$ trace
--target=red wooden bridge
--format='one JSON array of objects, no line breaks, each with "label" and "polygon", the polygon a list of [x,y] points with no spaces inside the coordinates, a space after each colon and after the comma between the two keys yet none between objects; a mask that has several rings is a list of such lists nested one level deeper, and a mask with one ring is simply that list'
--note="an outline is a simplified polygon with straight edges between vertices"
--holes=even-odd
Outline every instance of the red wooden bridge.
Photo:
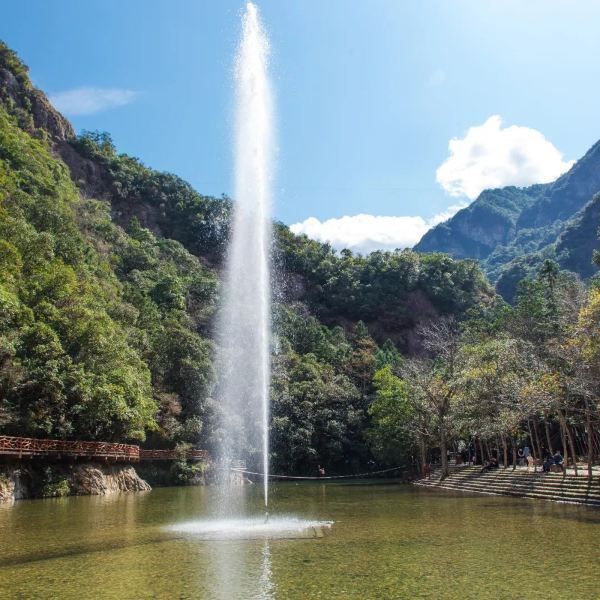
[{"label": "red wooden bridge", "polygon": [[153,450],[143,449],[136,445],[108,442],[56,440],[7,436],[0,435],[0,454],[19,458],[30,457],[48,457],[61,458],[65,457],[137,462],[141,461],[172,460],[183,458],[190,460],[209,460],[209,453],[204,450],[192,449],[185,451],[175,449],[161,450]]},{"label": "red wooden bridge", "polygon": [[196,449],[189,449],[182,453],[181,451],[175,449],[157,450],[140,449],[139,452],[140,456],[140,460],[172,460],[182,458],[189,460],[209,460],[209,455],[206,450]]}]

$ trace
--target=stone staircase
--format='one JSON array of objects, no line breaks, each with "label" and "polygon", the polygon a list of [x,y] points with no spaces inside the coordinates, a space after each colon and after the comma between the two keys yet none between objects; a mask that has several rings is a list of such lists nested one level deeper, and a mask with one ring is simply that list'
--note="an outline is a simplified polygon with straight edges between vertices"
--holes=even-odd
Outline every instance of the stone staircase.
[{"label": "stone staircase", "polygon": [[506,470],[501,468],[488,472],[480,473],[481,466],[452,467],[449,477],[439,482],[440,470],[434,470],[431,479],[422,479],[415,481],[415,485],[427,487],[495,495],[505,495],[541,499],[600,507],[600,476],[595,476],[588,480],[587,474],[578,476],[528,471],[523,469],[514,470],[510,467]]}]

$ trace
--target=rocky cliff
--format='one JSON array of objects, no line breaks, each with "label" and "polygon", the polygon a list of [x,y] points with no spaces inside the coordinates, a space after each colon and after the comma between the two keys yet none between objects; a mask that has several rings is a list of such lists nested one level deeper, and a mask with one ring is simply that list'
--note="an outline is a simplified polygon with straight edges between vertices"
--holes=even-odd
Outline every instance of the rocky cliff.
[{"label": "rocky cliff", "polygon": [[75,137],[75,133],[71,125],[52,105],[44,93],[32,86],[28,74],[28,70],[13,51],[0,41],[0,101],[4,106],[8,113],[16,117],[21,127],[32,134],[43,137],[49,136],[55,142],[61,142]]}]

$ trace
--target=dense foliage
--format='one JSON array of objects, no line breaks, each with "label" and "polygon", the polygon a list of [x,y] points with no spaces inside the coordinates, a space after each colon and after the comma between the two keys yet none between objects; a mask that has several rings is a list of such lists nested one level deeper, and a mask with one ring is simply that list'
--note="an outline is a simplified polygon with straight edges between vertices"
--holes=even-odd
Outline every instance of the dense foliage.
[{"label": "dense foliage", "polygon": [[107,203],[81,199],[64,165],[52,157],[47,147],[24,133],[0,111],[0,281],[2,369],[0,383],[0,422],[5,432],[43,436],[95,439],[144,439],[149,432],[157,443],[199,440],[212,375],[211,345],[205,333],[214,306],[217,284],[216,275],[174,240],[158,238],[132,218],[127,232],[113,224]]},{"label": "dense foliage", "polygon": [[0,413],[5,430],[40,435],[143,439],[146,429],[153,426],[154,403],[151,392],[149,370],[131,339],[126,307],[120,302],[121,290],[109,262],[81,233],[76,218],[80,200],[65,167],[51,157],[46,146],[22,132],[0,108],[0,304],[0,345],[2,356]]},{"label": "dense foliage", "polygon": [[91,160],[101,174],[88,182],[95,194],[110,200],[114,217],[125,227],[133,216],[137,216],[144,225],[165,237],[178,240],[192,253],[217,262],[222,256],[228,237],[229,220],[231,204],[226,198],[220,200],[200,195],[186,182],[174,175],[153,170],[145,166],[137,159],[117,153],[108,133],[87,131],[70,142],[81,157]]},{"label": "dense foliage", "polygon": [[468,309],[480,302],[488,301],[492,294],[490,287],[475,261],[454,259],[444,254],[419,254],[409,250],[390,252],[377,251],[365,256],[355,255],[346,250],[337,255],[328,245],[319,243],[302,236],[295,236],[286,228],[280,227],[277,241],[283,269],[289,274],[299,277],[304,289],[303,299],[325,324],[336,325],[363,320],[379,344],[391,339],[404,351],[412,352],[414,348],[414,328],[419,322],[440,314],[453,314],[462,317]]}]

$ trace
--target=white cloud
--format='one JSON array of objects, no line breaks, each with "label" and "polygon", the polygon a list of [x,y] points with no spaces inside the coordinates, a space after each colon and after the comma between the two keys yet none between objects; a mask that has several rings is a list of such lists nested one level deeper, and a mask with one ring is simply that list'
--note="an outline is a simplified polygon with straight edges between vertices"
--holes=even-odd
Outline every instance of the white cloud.
[{"label": "white cloud", "polygon": [[436,172],[436,181],[452,196],[466,196],[473,200],[485,189],[501,187],[509,185],[522,186],[553,181],[572,166],[574,161],[564,161],[561,152],[536,129],[514,125],[502,128],[501,116],[495,115],[488,118],[483,125],[471,127],[463,138],[453,138],[449,143],[450,156],[440,165]]},{"label": "white cloud", "polygon": [[364,214],[334,218],[322,221],[314,217],[310,217],[303,221],[289,226],[295,234],[304,234],[313,239],[328,243],[337,250],[347,248],[356,252],[365,254],[375,250],[390,250],[414,246],[431,227],[451,217],[465,205],[461,204],[449,207],[446,211],[427,220],[419,216],[379,216]]},{"label": "white cloud", "polygon": [[[532,128],[517,126],[502,127],[501,117],[495,115],[487,119],[483,125],[471,127],[463,138],[454,138],[449,143],[450,155],[436,171],[436,179],[451,196],[465,196],[472,201],[485,189],[511,185],[522,186],[553,181],[572,166],[574,161],[564,161],[561,152],[538,131]],[[329,244],[337,250],[347,248],[364,254],[378,249],[389,250],[414,246],[429,229],[449,219],[468,204],[465,200],[428,219],[418,216],[380,216],[365,214],[328,219],[323,222],[313,216],[290,226],[292,231]],[[445,78],[444,71],[435,71],[428,82],[433,86],[443,85]]]},{"label": "white cloud", "polygon": [[68,115],[84,115],[96,113],[104,110],[128,104],[132,102],[138,96],[138,92],[126,89],[110,88],[81,87],[74,89],[60,92],[50,96],[51,103],[60,111]]}]

